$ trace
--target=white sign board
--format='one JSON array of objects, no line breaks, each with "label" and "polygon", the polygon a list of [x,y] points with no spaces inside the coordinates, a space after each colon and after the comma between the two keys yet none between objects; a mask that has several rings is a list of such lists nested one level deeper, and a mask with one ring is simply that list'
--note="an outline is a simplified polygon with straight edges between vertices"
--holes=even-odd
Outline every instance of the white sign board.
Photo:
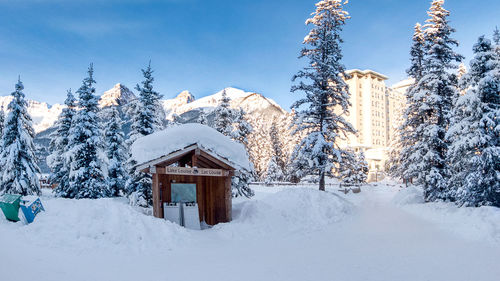
[{"label": "white sign board", "polygon": [[227,176],[229,172],[221,169],[214,169],[196,168],[174,167],[165,167],[165,174],[182,175],[204,176]]}]

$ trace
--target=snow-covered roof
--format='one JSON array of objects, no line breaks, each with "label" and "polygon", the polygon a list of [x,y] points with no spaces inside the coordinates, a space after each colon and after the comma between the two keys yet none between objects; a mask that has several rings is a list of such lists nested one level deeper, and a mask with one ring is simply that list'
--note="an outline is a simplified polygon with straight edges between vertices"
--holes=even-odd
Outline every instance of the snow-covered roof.
[{"label": "snow-covered roof", "polygon": [[251,165],[248,158],[248,155],[243,145],[234,141],[212,128],[204,125],[193,123],[189,123],[170,127],[166,129],[138,139],[132,145],[131,150],[133,159],[140,165],[159,159],[174,152],[182,150],[189,146],[196,145],[200,148],[225,159],[235,168],[240,169],[251,170]]}]

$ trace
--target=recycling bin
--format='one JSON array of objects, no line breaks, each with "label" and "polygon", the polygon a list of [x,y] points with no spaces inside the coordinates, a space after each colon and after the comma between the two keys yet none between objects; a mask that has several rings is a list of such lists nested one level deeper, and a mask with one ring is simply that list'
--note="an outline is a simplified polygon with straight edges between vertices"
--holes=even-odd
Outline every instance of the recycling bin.
[{"label": "recycling bin", "polygon": [[34,219],[39,212],[44,211],[44,210],[43,206],[39,197],[35,201],[31,202],[31,203],[27,201],[23,203],[20,207],[28,224],[33,222]]},{"label": "recycling bin", "polygon": [[201,227],[199,215],[198,204],[196,203],[187,203],[183,204],[183,218],[184,226],[189,229],[201,230]]},{"label": "recycling bin", "polygon": [[180,205],[179,203],[164,203],[164,216],[165,220],[166,220],[182,225],[182,217]]},{"label": "recycling bin", "polygon": [[21,195],[8,194],[4,194],[0,199],[0,207],[2,210],[7,220],[13,221],[15,222],[20,221],[19,214],[20,203],[21,199]]}]

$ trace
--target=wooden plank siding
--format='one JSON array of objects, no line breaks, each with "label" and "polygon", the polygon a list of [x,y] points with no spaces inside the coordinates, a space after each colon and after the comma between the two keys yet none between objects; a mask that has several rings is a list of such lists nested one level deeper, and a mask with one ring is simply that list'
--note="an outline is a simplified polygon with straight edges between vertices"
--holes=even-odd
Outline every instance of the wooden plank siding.
[{"label": "wooden plank siding", "polygon": [[[197,201],[199,209],[200,221],[212,225],[223,222],[231,222],[232,210],[231,178],[234,174],[234,168],[199,148],[192,145],[192,151],[184,150],[174,154],[172,158],[164,158],[151,164],[155,169],[143,168],[143,172],[153,172],[153,184],[152,188],[153,194],[153,216],[160,218],[164,218],[163,202],[171,203],[171,183],[185,183],[196,184],[196,191]],[[183,173],[182,171],[190,171],[193,169],[185,168],[177,169],[178,171],[169,174],[165,167],[177,163],[176,167],[197,167],[199,171],[204,170],[208,173],[210,170],[220,172],[219,174],[206,175]]]},{"label": "wooden plank siding", "polygon": [[232,208],[231,197],[231,177],[219,177],[197,176],[178,175],[156,174],[159,180],[159,185],[160,187],[157,192],[159,199],[161,193],[161,201],[154,205],[159,205],[158,212],[158,217],[155,212],[155,217],[163,218],[163,202],[171,202],[171,183],[192,183],[196,184],[196,194],[200,217],[200,221],[204,221],[211,226],[221,222],[229,222],[231,219]]}]

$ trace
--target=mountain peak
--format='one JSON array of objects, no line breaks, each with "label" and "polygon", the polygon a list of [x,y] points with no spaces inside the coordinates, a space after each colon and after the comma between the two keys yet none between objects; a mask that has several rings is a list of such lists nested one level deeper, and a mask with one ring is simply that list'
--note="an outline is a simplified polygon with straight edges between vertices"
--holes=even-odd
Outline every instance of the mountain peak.
[{"label": "mountain peak", "polygon": [[99,101],[99,105],[102,107],[110,106],[115,105],[122,105],[126,104],[132,100],[137,98],[136,97],[133,92],[124,85],[120,83],[117,83],[113,88],[105,92],[104,92]]},{"label": "mountain peak", "polygon": [[194,101],[195,99],[195,98],[190,91],[186,90],[185,90],[178,94],[178,96],[174,99],[184,102],[186,104]]}]

